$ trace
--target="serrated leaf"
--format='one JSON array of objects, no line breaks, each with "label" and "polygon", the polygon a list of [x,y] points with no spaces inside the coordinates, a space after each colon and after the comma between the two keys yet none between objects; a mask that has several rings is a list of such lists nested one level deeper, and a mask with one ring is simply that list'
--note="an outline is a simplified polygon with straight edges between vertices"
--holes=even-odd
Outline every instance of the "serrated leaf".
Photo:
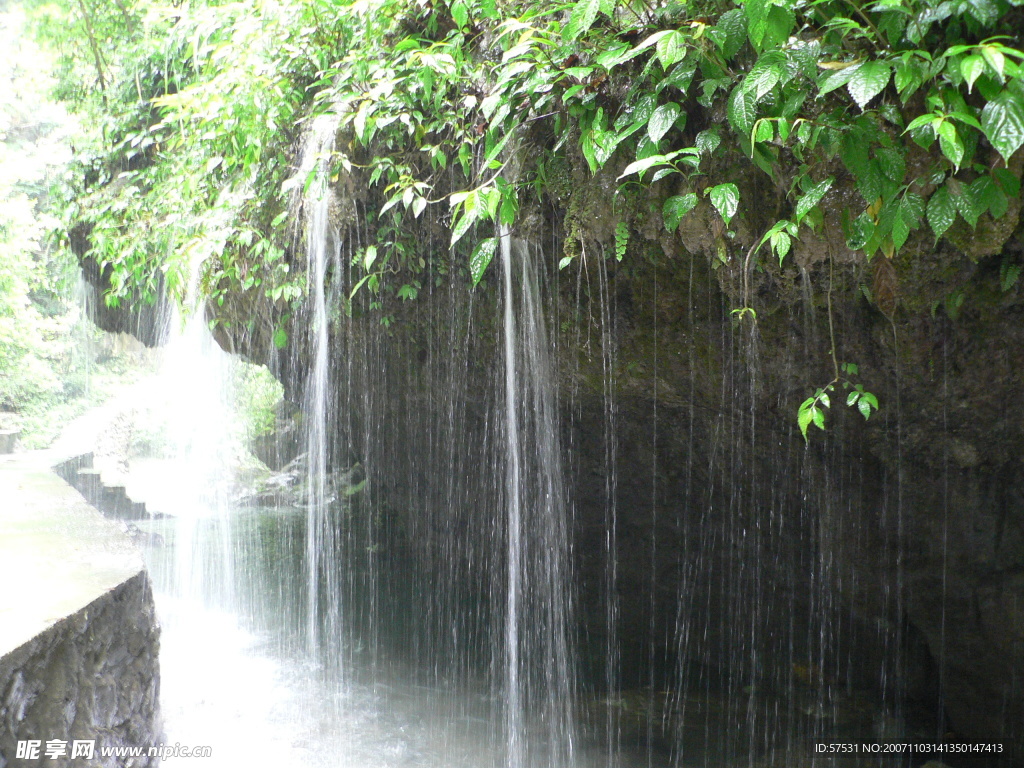
[{"label": "serrated leaf", "polygon": [[742,136],[748,136],[756,119],[756,112],[755,103],[752,95],[744,93],[737,86],[730,96],[727,106],[727,119],[734,130]]},{"label": "serrated leaf", "polygon": [[616,261],[622,261],[627,249],[630,235],[628,225],[623,221],[619,221],[616,226],[614,234],[615,240],[615,255]]},{"label": "serrated leaf", "polygon": [[575,40],[582,34],[592,27],[600,10],[600,0],[578,0],[574,6],[569,19],[563,30],[563,39],[570,41]]},{"label": "serrated leaf", "polygon": [[725,37],[721,47],[722,56],[727,60],[732,58],[740,49],[745,41],[747,30],[747,18],[741,9],[737,8],[720,15],[716,26],[725,32]]},{"label": "serrated leaf", "polygon": [[1004,261],[1001,267],[1000,274],[1000,285],[1001,289],[1004,293],[1010,291],[1019,279],[1022,269],[1022,265],[1018,264],[1014,264]]},{"label": "serrated leaf", "polygon": [[681,110],[680,106],[675,103],[667,103],[656,108],[647,125],[648,135],[654,143],[659,142],[673,125]]},{"label": "serrated leaf", "polygon": [[[474,249],[470,257],[470,270],[472,281],[474,287],[478,284],[486,270],[492,260],[497,248],[497,238],[491,237],[480,241]],[[559,267],[561,270],[562,266],[560,263]]]},{"label": "serrated leaf", "polygon": [[460,29],[466,26],[468,19],[468,11],[465,5],[461,0],[457,0],[451,3],[451,12],[452,18]]},{"label": "serrated leaf", "polygon": [[920,218],[924,215],[925,209],[923,198],[915,192],[906,192],[901,200],[899,211],[901,217],[912,227],[916,226]]},{"label": "serrated leaf", "polygon": [[834,182],[834,177],[830,177],[814,185],[798,202],[796,208],[796,219],[798,223],[806,216],[809,211],[817,205],[832,186]]},{"label": "serrated leaf", "polygon": [[906,102],[923,83],[926,75],[924,64],[917,59],[909,57],[898,62],[895,71],[894,82],[903,102]]},{"label": "serrated leaf", "polygon": [[870,172],[870,161],[869,150],[870,144],[861,133],[852,131],[843,137],[840,153],[841,159],[855,179],[859,179]]},{"label": "serrated leaf", "polygon": [[981,52],[985,62],[990,66],[997,76],[1001,83],[1004,77],[1005,63],[1005,57],[998,49],[993,46],[987,45],[982,47]]},{"label": "serrated leaf", "polygon": [[951,188],[951,195],[955,206],[959,213],[972,228],[975,228],[979,217],[983,211],[980,202],[971,191],[970,188],[952,180],[949,185]]},{"label": "serrated leaf", "polygon": [[468,192],[462,202],[462,215],[455,223],[453,227],[450,242],[450,246],[454,246],[466,233],[469,229],[477,220],[480,216],[479,197],[477,191]]},{"label": "serrated leaf", "polygon": [[871,407],[866,397],[858,400],[857,405],[858,410],[863,416],[866,420],[870,417],[871,413]]},{"label": "serrated leaf", "polygon": [[970,93],[976,80],[985,70],[985,60],[981,55],[973,54],[962,59],[960,63],[960,71],[968,87],[968,92]]},{"label": "serrated leaf", "polygon": [[739,197],[739,191],[737,185],[733,183],[724,183],[711,188],[707,192],[713,205],[719,213],[726,224],[730,222],[738,209]]},{"label": "serrated leaf", "polygon": [[747,31],[751,43],[757,51],[761,51],[761,44],[765,35],[769,5],[768,0],[748,0],[744,4],[743,9],[748,20]]},{"label": "serrated leaf", "polygon": [[755,127],[753,131],[752,142],[759,143],[770,142],[774,137],[774,127],[772,122],[767,119],[760,119],[755,123]]},{"label": "serrated leaf", "polygon": [[682,195],[678,195],[668,198],[663,205],[663,220],[668,231],[673,232],[678,228],[680,222],[685,215],[696,206],[698,202],[698,198],[695,193],[691,192]]},{"label": "serrated leaf", "polygon": [[928,201],[927,212],[927,218],[937,240],[945,233],[955,220],[958,206],[947,188],[943,187],[937,190]]},{"label": "serrated leaf", "polygon": [[987,210],[992,212],[993,218],[1000,218],[1006,211],[1008,207],[1008,201],[1003,193],[993,181],[991,176],[985,175],[976,179],[969,187],[970,193],[978,202],[979,206],[983,212]]},{"label": "serrated leaf", "polygon": [[847,407],[854,405],[860,397],[861,392],[857,390],[854,390],[849,393],[846,403]]},{"label": "serrated leaf", "polygon": [[740,86],[744,93],[753,94],[755,101],[759,101],[763,96],[770,92],[781,79],[786,60],[785,54],[777,50],[770,50],[763,54],[747,74]]},{"label": "serrated leaf", "polygon": [[656,45],[656,52],[659,60],[666,71],[674,64],[685,57],[687,44],[687,38],[680,32],[673,29],[670,33],[659,39]]},{"label": "serrated leaf", "polygon": [[891,75],[891,70],[889,62],[874,60],[866,62],[859,67],[852,77],[847,85],[847,89],[851,96],[863,111],[864,107],[888,85]]},{"label": "serrated leaf", "polygon": [[377,257],[377,247],[372,245],[366,248],[363,259],[363,267],[365,271],[369,272]]},{"label": "serrated leaf", "polygon": [[957,169],[959,169],[963,159],[965,149],[963,144],[957,133],[956,127],[951,121],[941,121],[936,128],[939,137],[940,147],[943,153]]},{"label": "serrated leaf", "polygon": [[1012,198],[1017,197],[1020,193],[1020,179],[1006,168],[998,168],[993,171],[993,177],[1006,195]]},{"label": "serrated leaf", "polygon": [[910,228],[901,216],[895,216],[892,221],[890,232],[890,236],[892,240],[894,251],[899,251],[905,243],[909,235]]},{"label": "serrated leaf", "polygon": [[846,245],[851,250],[859,250],[865,247],[874,235],[876,227],[875,221],[866,211],[857,217],[847,228],[847,236]]},{"label": "serrated leaf", "polygon": [[847,85],[863,65],[861,62],[837,71],[831,71],[818,80],[819,96],[824,95],[832,91]]},{"label": "serrated leaf", "polygon": [[989,141],[1008,164],[1010,158],[1024,142],[1024,103],[1008,89],[1004,89],[996,98],[988,102],[982,112],[981,119],[982,129]]},{"label": "serrated leaf", "polygon": [[702,154],[711,154],[717,149],[721,142],[721,138],[717,129],[707,129],[697,134],[695,141],[695,145]]},{"label": "serrated leaf", "polygon": [[786,42],[792,33],[795,22],[795,14],[787,7],[773,4],[769,9],[759,52],[779,46]]},{"label": "serrated leaf", "polygon": [[812,418],[812,423],[820,429],[824,430],[824,413],[821,409],[813,408],[811,412]]},{"label": "serrated leaf", "polygon": [[905,173],[905,161],[903,153],[894,148],[881,148],[876,150],[875,157],[879,164],[879,166],[885,176],[898,184],[902,184]]},{"label": "serrated leaf", "polygon": [[811,423],[813,418],[815,398],[811,397],[804,401],[798,409],[798,415],[797,419],[799,428],[804,439],[807,440],[807,430]]},{"label": "serrated leaf", "polygon": [[639,174],[642,181],[643,172],[654,166],[666,162],[664,155],[657,154],[639,159],[629,164],[617,178],[619,180],[635,173]]},{"label": "serrated leaf", "polygon": [[773,234],[770,238],[770,244],[778,259],[781,267],[786,255],[790,252],[791,247],[791,236],[785,232],[781,231]]}]

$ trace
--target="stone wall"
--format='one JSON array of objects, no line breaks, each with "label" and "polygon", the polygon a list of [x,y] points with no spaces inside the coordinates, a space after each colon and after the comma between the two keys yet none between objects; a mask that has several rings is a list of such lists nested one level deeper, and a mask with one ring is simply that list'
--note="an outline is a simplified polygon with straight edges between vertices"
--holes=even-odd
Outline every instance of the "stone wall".
[{"label": "stone wall", "polygon": [[[50,470],[53,458],[38,453],[0,457],[0,578],[5,586],[0,595],[0,768],[20,768],[34,765],[87,767],[148,766],[158,761],[146,757],[102,756],[104,748],[151,748],[162,738],[158,712],[159,675],[158,670],[159,632],[149,580],[141,556],[119,524],[104,518]],[[18,742],[40,741],[40,753],[34,760],[18,756]],[[93,758],[72,757],[72,741],[93,742]],[[59,741],[67,745],[66,754],[50,760],[45,754],[46,744]]]},{"label": "stone wall", "polygon": [[[151,758],[100,757],[103,747],[139,746],[147,748],[159,742],[157,656],[159,635],[147,573],[140,572],[74,614],[68,616],[0,660],[0,767],[28,765],[34,762],[15,758],[18,740],[41,740],[44,750],[47,741],[57,739],[68,742],[66,756],[44,762],[54,766],[150,766]],[[70,758],[71,742],[75,740],[95,740],[94,759]]]}]

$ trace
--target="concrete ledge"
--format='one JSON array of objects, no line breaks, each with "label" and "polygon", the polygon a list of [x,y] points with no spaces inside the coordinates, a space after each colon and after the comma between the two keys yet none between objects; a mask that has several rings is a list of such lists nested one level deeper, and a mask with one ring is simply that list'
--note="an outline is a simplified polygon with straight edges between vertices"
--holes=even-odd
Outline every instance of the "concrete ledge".
[{"label": "concrete ledge", "polygon": [[[15,759],[18,740],[96,740],[96,746],[151,746],[159,742],[160,731],[157,715],[159,634],[148,577],[140,555],[119,525],[104,518],[51,471],[45,454],[0,457],[0,577],[4,586],[0,593],[0,768],[36,763]],[[98,752],[94,760],[60,758],[43,762],[56,766],[147,765],[148,759],[126,762],[126,758],[100,758]]]}]

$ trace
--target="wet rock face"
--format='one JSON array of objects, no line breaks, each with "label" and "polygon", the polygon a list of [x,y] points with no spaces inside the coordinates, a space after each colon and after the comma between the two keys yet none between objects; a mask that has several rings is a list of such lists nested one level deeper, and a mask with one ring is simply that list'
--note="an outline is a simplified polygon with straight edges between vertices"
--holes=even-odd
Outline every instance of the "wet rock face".
[{"label": "wet rock face", "polygon": [[[147,748],[159,743],[161,730],[158,719],[158,631],[147,573],[141,572],[0,660],[0,766],[14,767],[22,762],[15,759],[18,740],[41,740],[43,748],[50,739],[68,741],[67,755],[44,761],[55,766],[145,766],[157,764],[160,758],[100,758],[100,747],[142,746]],[[94,760],[70,757],[72,740],[95,740]]]},{"label": "wet rock face", "polygon": [[[557,272],[566,203],[536,226],[537,242],[551,242],[549,273],[559,296],[548,310],[557,351],[567,464],[573,496],[575,571],[583,652],[591,681],[600,681],[610,633],[621,650],[620,685],[679,684],[679,669],[734,670],[737,690],[756,683],[781,691],[851,687],[888,704],[922,711],[922,721],[972,740],[995,740],[1024,751],[1024,445],[1024,340],[1024,288],[1000,286],[1000,258],[972,261],[950,245],[907,247],[886,272],[887,313],[870,301],[874,269],[844,247],[838,221],[825,221],[823,239],[811,235],[782,266],[766,262],[745,285],[737,257],[723,264],[706,210],[674,236],[636,222],[635,247],[620,266],[607,259],[607,284],[600,285],[599,253],[613,253],[606,197],[595,187],[585,256]],[[349,394],[338,398],[339,466],[366,465],[395,548],[415,549],[417,562],[446,574],[440,583],[486,583],[494,541],[474,499],[486,493],[467,480],[447,489],[452,465],[492,470],[464,441],[488,442],[486,422],[500,368],[496,284],[487,276],[466,303],[478,302],[471,323],[446,292],[387,307],[398,330],[372,340],[368,331],[332,327],[333,369],[346,372]],[[834,360],[860,366],[855,382],[877,395],[883,408],[868,421],[844,405],[846,391],[837,384],[826,433],[813,428],[806,446],[794,423],[800,401],[835,377]],[[309,364],[302,316],[297,314],[285,363],[257,337],[239,333],[221,343],[259,362],[275,360],[287,391],[298,403]],[[1001,251],[1017,263],[1023,251],[1019,229]],[[756,226],[743,223],[734,250],[745,252]],[[757,328],[730,311],[745,304],[757,309]]]},{"label": "wet rock face", "polygon": [[[1002,291],[993,286],[994,265],[962,261],[965,308],[957,315],[900,309],[893,322],[851,292],[832,296],[832,316],[838,360],[859,363],[857,382],[878,395],[883,409],[867,421],[843,405],[847,393],[837,386],[825,434],[812,428],[807,447],[794,428],[797,405],[816,388],[831,380],[829,310],[813,291],[798,299],[780,288],[774,312],[760,312],[756,335],[728,318],[728,276],[687,276],[687,266],[668,263],[613,277],[616,356],[617,513],[619,527],[620,641],[639,658],[649,635],[669,639],[664,653],[701,664],[732,663],[756,655],[783,661],[764,681],[777,687],[817,649],[824,652],[822,682],[872,691],[884,701],[904,700],[907,712],[970,741],[1000,742],[1018,760],[1024,760],[1024,552],[1024,414],[1012,405],[1024,397],[1024,334],[1021,289]],[[585,572],[600,576],[603,565],[595,554],[608,501],[598,485],[607,473],[607,458],[586,446],[600,445],[608,408],[593,395],[590,406],[577,408],[578,487]],[[925,264],[900,272],[906,293],[936,291]],[[585,617],[601,609],[601,590],[584,590]],[[601,381],[589,355],[581,351],[583,379]]]}]

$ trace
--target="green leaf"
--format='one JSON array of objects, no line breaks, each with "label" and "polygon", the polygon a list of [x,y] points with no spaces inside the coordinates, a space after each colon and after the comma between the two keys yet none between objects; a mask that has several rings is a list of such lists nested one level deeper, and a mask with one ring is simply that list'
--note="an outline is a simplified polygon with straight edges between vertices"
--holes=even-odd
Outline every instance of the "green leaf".
[{"label": "green leaf", "polygon": [[796,219],[798,224],[809,211],[817,205],[832,186],[834,182],[834,177],[830,177],[814,185],[798,202],[796,208]]},{"label": "green leaf", "polygon": [[470,257],[470,271],[474,288],[480,281],[487,268],[492,260],[497,248],[498,241],[494,236],[480,241],[474,249]]},{"label": "green leaf", "polygon": [[988,174],[977,178],[970,186],[970,193],[977,200],[982,211],[988,210],[994,219],[1001,218],[1008,209],[1008,201],[1005,195]]},{"label": "green leaf", "polygon": [[461,0],[456,0],[450,4],[451,14],[459,29],[464,28],[467,24],[469,16],[465,3]]},{"label": "green leaf", "polygon": [[865,247],[874,236],[876,228],[876,224],[870,215],[865,211],[845,227],[847,239],[846,244],[850,250],[859,250]]},{"label": "green leaf", "polygon": [[655,110],[650,119],[647,126],[648,134],[653,142],[658,143],[673,125],[681,110],[680,106],[675,103],[669,103],[660,106]]},{"label": "green leaf", "polygon": [[921,60],[908,54],[904,54],[904,58],[896,64],[894,83],[904,104],[924,82],[926,75],[926,67]]},{"label": "green leaf", "polygon": [[905,160],[904,155],[900,150],[893,148],[881,148],[876,150],[875,157],[878,162],[880,168],[887,178],[901,185],[905,174]]},{"label": "green leaf", "polygon": [[800,406],[798,410],[798,415],[797,419],[799,428],[803,437],[807,442],[807,430],[812,422],[814,413],[816,411],[815,404],[815,398],[811,397],[804,401]]},{"label": "green leaf", "polygon": [[970,187],[962,184],[958,180],[952,179],[947,184],[950,190],[953,203],[960,214],[972,228],[976,227],[978,219],[984,210],[981,203],[973,193]]},{"label": "green leaf", "polygon": [[1018,264],[1013,264],[1005,257],[1000,270],[1000,287],[1003,293],[1010,291],[1019,279],[1022,269],[1022,265]]},{"label": "green leaf", "polygon": [[481,213],[481,209],[478,204],[478,196],[475,191],[470,193],[464,200],[462,216],[457,220],[452,229],[450,246],[454,246],[466,233],[469,229],[478,219]]},{"label": "green leaf", "polygon": [[744,79],[740,86],[744,93],[753,94],[755,102],[758,101],[772,90],[781,78],[786,61],[786,56],[782,51],[771,50],[765,52],[758,60]]},{"label": "green leaf", "polygon": [[741,9],[737,8],[720,15],[716,26],[725,32],[725,38],[721,48],[722,57],[728,60],[737,54],[745,41],[747,30],[747,21],[746,16]]},{"label": "green leaf", "polygon": [[730,222],[738,209],[739,197],[739,191],[737,185],[733,183],[724,183],[711,188],[706,192],[710,197],[712,203],[726,224]]},{"label": "green leaf", "polygon": [[614,234],[615,238],[615,255],[616,261],[621,262],[626,252],[630,235],[628,225],[623,221],[619,221],[616,226]]},{"label": "green leaf", "polygon": [[563,30],[563,39],[567,41],[573,41],[592,27],[600,10],[600,0],[578,0],[574,6],[569,19]]},{"label": "green leaf", "polygon": [[815,408],[811,412],[812,416],[812,420],[815,426],[816,426],[820,429],[824,430],[824,413],[821,409]]},{"label": "green leaf", "polygon": [[941,121],[937,127],[937,132],[939,137],[940,147],[943,153],[958,170],[963,159],[965,149],[962,141],[959,137],[955,125],[949,121]]},{"label": "green leaf", "polygon": [[682,195],[678,195],[668,198],[663,205],[663,219],[666,227],[670,232],[674,232],[685,215],[696,206],[698,202],[698,198],[695,193],[691,192]]},{"label": "green leaf", "polygon": [[687,38],[680,32],[673,29],[670,33],[660,38],[656,45],[656,51],[663,68],[667,71],[671,66],[685,57],[687,45]]},{"label": "green leaf", "polygon": [[956,219],[956,207],[952,200],[946,187],[942,186],[935,190],[928,202],[928,222],[931,226],[937,242]]},{"label": "green leaf", "polygon": [[864,397],[860,398],[857,404],[858,409],[865,419],[865,420],[869,419],[871,412],[871,407],[868,398]]},{"label": "green leaf", "polygon": [[894,251],[899,251],[905,243],[909,235],[910,228],[901,216],[895,216],[892,221],[892,225],[890,231],[890,236],[892,240]]},{"label": "green leaf", "polygon": [[770,244],[778,259],[781,267],[786,255],[790,252],[791,247],[791,236],[785,231],[774,232],[770,237]]},{"label": "green leaf", "polygon": [[713,128],[702,131],[696,135],[695,145],[701,154],[709,155],[717,149],[721,142],[721,138],[717,128]]},{"label": "green leaf", "polygon": [[740,87],[736,87],[731,94],[727,106],[727,118],[734,130],[742,136],[749,136],[756,118],[755,100],[751,94],[744,93]]},{"label": "green leaf", "polygon": [[780,46],[788,40],[793,30],[795,22],[795,15],[789,8],[773,4],[769,10],[761,43],[760,51]]},{"label": "green leaf", "polygon": [[982,112],[981,119],[982,129],[989,141],[1008,164],[1010,158],[1024,142],[1024,104],[1020,98],[1008,89],[1004,89],[996,98],[986,104]]},{"label": "green leaf", "polygon": [[645,158],[639,159],[629,164],[617,178],[617,181],[635,173],[638,174],[641,180],[645,171],[656,165],[663,165],[668,163],[667,156],[660,154],[655,154]]},{"label": "green leaf", "polygon": [[1005,61],[1004,55],[994,46],[986,45],[981,48],[982,56],[984,60],[991,68],[996,75],[1001,83],[1004,77]]},{"label": "green leaf", "polygon": [[998,168],[993,171],[993,178],[1007,196],[1011,198],[1017,197],[1020,193],[1020,179],[1006,168]]},{"label": "green leaf", "polygon": [[366,248],[363,259],[363,267],[365,271],[369,272],[377,257],[377,247],[372,245]]},{"label": "green leaf", "polygon": [[822,96],[832,91],[847,85],[864,64],[855,64],[843,69],[829,72],[821,77],[818,82],[819,96]]},{"label": "green leaf", "polygon": [[278,327],[275,331],[273,337],[273,341],[275,348],[282,349],[286,347],[288,343],[288,334],[282,327]]},{"label": "green leaf", "polygon": [[981,55],[976,54],[964,57],[960,63],[960,71],[967,84],[969,93],[970,93],[976,80],[985,70],[985,60]]},{"label": "green leaf", "polygon": [[748,20],[747,29],[750,41],[756,51],[760,52],[767,26],[767,18],[770,4],[768,0],[747,0],[744,4],[743,9]]},{"label": "green leaf", "polygon": [[771,120],[762,118],[757,121],[753,130],[752,142],[759,143],[770,142],[774,137],[774,127]]},{"label": "green leaf", "polygon": [[560,260],[558,264],[558,270],[560,271],[564,269],[570,265],[575,258],[571,255],[563,256]]},{"label": "green leaf", "polygon": [[863,63],[852,76],[847,86],[848,92],[862,110],[866,107],[868,103],[888,85],[891,75],[891,70],[889,62],[874,60]]}]

